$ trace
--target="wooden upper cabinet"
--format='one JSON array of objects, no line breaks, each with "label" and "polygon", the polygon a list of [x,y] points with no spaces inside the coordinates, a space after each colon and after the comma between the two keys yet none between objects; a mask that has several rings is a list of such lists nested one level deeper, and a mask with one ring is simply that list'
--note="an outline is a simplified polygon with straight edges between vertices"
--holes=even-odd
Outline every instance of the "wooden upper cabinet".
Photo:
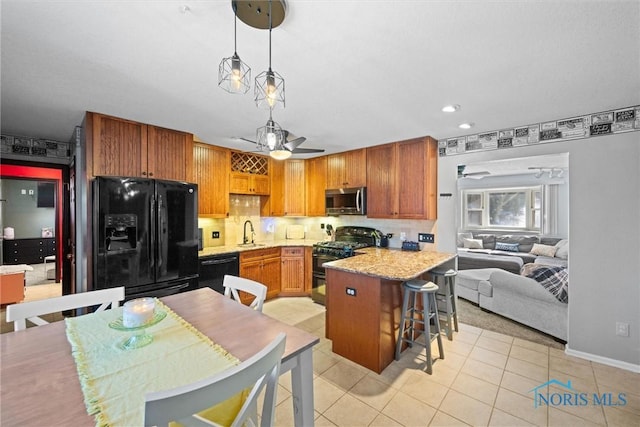
[{"label": "wooden upper cabinet", "polygon": [[266,156],[262,156],[250,153],[231,151],[231,156],[229,174],[229,192],[235,194],[266,195],[270,195],[269,162],[270,158]]},{"label": "wooden upper cabinet", "polygon": [[285,190],[284,186],[285,166],[285,162],[273,159],[269,159],[269,170],[270,190],[269,197],[261,197],[261,216],[283,216],[285,211],[284,194]]},{"label": "wooden upper cabinet", "polygon": [[147,177],[147,125],[123,119],[88,112],[85,121],[85,125],[92,128],[87,131],[88,149],[92,150],[92,176],[122,176]]},{"label": "wooden upper cabinet", "polygon": [[92,153],[91,159],[93,176],[127,176],[186,181],[190,181],[192,176],[193,154],[193,138],[192,134],[157,127],[119,118],[88,112],[85,123],[91,126],[87,133],[87,142],[88,148]]},{"label": "wooden upper cabinet", "polygon": [[305,216],[306,212],[305,205],[306,205],[305,194],[305,160],[286,160],[284,171],[284,216]]},{"label": "wooden upper cabinet", "polygon": [[366,166],[367,153],[367,149],[360,149],[329,155],[327,156],[326,189],[348,188],[361,187],[366,186],[366,178],[367,164]]},{"label": "wooden upper cabinet", "polygon": [[425,137],[367,148],[367,189],[368,193],[367,216],[373,218],[437,219],[437,141],[430,137]]},{"label": "wooden upper cabinet", "polygon": [[216,218],[223,218],[229,216],[229,176],[228,172],[229,156],[229,150],[224,148],[202,143],[195,143],[193,151],[194,165],[193,181],[198,184],[198,212],[200,216]]},{"label": "wooden upper cabinet", "polygon": [[268,195],[270,192],[270,187],[269,176],[265,175],[255,175],[239,172],[231,172],[230,177],[229,192],[236,194],[263,195]]},{"label": "wooden upper cabinet", "polygon": [[327,156],[323,156],[305,160],[305,175],[306,197],[306,212],[307,216],[326,216],[325,203],[326,175],[327,173]]},{"label": "wooden upper cabinet", "polygon": [[397,167],[397,155],[396,144],[386,144],[367,148],[367,216],[374,218],[396,218],[398,209],[397,204]]},{"label": "wooden upper cabinet", "polygon": [[283,161],[271,159],[269,166],[269,175],[271,186],[269,196],[261,199],[261,216],[305,216],[305,165],[304,160],[285,160]]},{"label": "wooden upper cabinet", "polygon": [[437,216],[437,141],[429,137],[397,142],[398,182],[398,218],[426,219],[435,220]]},{"label": "wooden upper cabinet", "polygon": [[147,125],[147,175],[152,178],[185,181],[189,180],[193,172],[193,134]]}]

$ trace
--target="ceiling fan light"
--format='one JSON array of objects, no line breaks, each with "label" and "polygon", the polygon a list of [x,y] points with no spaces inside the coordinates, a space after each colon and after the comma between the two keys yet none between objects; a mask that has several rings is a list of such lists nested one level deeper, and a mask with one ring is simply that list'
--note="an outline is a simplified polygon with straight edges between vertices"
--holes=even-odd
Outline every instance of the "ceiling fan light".
[{"label": "ceiling fan light", "polygon": [[287,150],[284,146],[285,140],[285,133],[277,123],[270,117],[265,126],[260,127],[256,131],[256,138],[257,150],[270,153],[275,150]]},{"label": "ceiling fan light", "polygon": [[284,149],[279,149],[281,150],[274,150],[270,151],[269,155],[273,158],[277,160],[284,160],[289,158],[293,154],[289,151]]}]

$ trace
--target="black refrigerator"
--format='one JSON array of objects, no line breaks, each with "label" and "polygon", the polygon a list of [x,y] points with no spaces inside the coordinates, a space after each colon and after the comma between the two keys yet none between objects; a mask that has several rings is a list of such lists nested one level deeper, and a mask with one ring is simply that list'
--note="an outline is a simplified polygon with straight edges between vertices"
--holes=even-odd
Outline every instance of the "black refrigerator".
[{"label": "black refrigerator", "polygon": [[96,177],[93,183],[93,238],[93,290],[124,286],[126,300],[143,296],[165,296],[198,288],[197,184],[130,177]]}]

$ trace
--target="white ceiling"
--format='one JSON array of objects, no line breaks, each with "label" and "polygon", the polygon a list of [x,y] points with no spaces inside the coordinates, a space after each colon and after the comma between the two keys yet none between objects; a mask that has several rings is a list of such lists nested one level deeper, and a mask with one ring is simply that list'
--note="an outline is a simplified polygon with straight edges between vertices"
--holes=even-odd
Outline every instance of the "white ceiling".
[{"label": "white ceiling", "polygon": [[[426,135],[439,139],[563,118],[640,104],[640,1],[458,1],[290,0],[284,24],[273,30],[273,68],[285,78],[287,109],[274,111],[274,119],[294,134],[308,138],[302,148],[323,148],[329,153]],[[233,13],[230,1],[1,0],[1,133],[67,141],[87,110],[194,133],[204,142],[251,151],[251,144],[230,138],[234,136],[255,139],[255,129],[267,123],[268,111],[256,109],[251,94],[232,95],[217,87],[218,62],[233,54]],[[268,67],[268,31],[251,28],[238,21],[238,55],[252,67],[253,77]],[[445,115],[440,108],[449,103],[461,104],[460,112]],[[468,120],[477,124],[470,132],[458,129],[458,124]],[[191,10],[180,13],[185,4]]]}]

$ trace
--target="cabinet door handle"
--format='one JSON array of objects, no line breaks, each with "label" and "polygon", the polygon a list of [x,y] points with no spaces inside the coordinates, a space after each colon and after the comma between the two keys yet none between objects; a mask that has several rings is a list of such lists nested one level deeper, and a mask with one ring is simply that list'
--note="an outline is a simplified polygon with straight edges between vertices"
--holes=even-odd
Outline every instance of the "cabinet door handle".
[{"label": "cabinet door handle", "polygon": [[151,172],[149,172],[149,176],[153,176],[153,173]]},{"label": "cabinet door handle", "polygon": [[142,173],[143,176],[146,176],[147,174],[144,170]]}]

